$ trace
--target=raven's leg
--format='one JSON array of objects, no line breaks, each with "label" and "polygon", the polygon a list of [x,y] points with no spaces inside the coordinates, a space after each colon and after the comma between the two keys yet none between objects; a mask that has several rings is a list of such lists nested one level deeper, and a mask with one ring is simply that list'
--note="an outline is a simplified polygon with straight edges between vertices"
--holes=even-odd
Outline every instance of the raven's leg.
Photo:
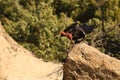
[{"label": "raven's leg", "polygon": [[81,41],[75,40],[75,44],[79,43]]}]

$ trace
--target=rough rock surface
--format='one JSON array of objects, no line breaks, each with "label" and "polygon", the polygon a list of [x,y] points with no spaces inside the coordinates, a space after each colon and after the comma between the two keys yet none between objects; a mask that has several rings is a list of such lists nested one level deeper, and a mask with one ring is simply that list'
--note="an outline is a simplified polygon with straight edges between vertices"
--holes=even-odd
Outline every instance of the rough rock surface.
[{"label": "rough rock surface", "polygon": [[80,44],[76,44],[68,54],[68,57],[64,65],[63,80],[120,80],[120,60],[118,60],[102,53],[100,52],[96,49],[82,42]]},{"label": "rough rock surface", "polygon": [[31,52],[30,52],[19,45],[7,34],[6,33],[4,29],[3,30],[3,26],[0,25],[0,80],[62,80],[62,75],[58,74],[60,72],[56,72],[62,67],[62,64],[55,63],[51,62],[45,62],[41,59],[38,59],[31,54]]}]

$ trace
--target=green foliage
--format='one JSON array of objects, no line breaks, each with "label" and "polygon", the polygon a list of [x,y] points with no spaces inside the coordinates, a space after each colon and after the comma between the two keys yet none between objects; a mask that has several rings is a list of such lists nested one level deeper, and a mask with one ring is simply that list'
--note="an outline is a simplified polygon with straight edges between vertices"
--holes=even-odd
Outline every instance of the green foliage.
[{"label": "green foliage", "polygon": [[[26,48],[32,51],[37,57],[41,57],[45,59],[46,61],[51,60],[55,60],[62,61],[65,57],[66,56],[65,54],[66,50],[69,46],[69,41],[65,38],[60,38],[60,36],[59,32],[65,28],[65,27],[69,25],[73,22],[71,18],[67,18],[66,15],[62,14],[60,14],[59,20],[56,15],[53,14],[53,8],[51,7],[50,2],[45,3],[43,0],[43,2],[39,1],[35,2],[36,1],[14,1],[16,2],[11,1],[10,3],[6,1],[3,1],[7,4],[3,4],[1,0],[1,5],[2,3],[5,7],[1,13],[3,13],[1,17],[2,22],[3,20],[3,25],[4,25],[6,30],[12,37]],[[13,5],[9,7],[11,8],[6,8],[10,6],[7,5]],[[16,8],[16,11],[13,10]],[[36,4],[37,2],[37,6]]]},{"label": "green foliage", "polygon": [[[97,8],[95,16],[101,21],[101,26],[100,24],[99,28],[97,28],[95,32],[97,33],[96,35],[92,35],[93,37],[92,36],[93,40],[92,38],[91,43],[92,44],[97,47],[102,51],[107,54],[109,54],[113,56],[117,54],[119,54],[120,50],[119,48],[120,46],[120,37],[117,36],[120,34],[120,21],[119,23],[120,19],[119,15],[120,13],[120,8],[119,3],[120,1],[116,0],[112,0],[106,1],[102,0],[98,0],[98,2],[94,0],[90,0],[93,2],[94,2],[94,6],[98,7]],[[118,58],[120,59],[119,55],[117,55],[117,59]]]},{"label": "green foliage", "polygon": [[120,36],[119,38],[120,32],[120,15],[119,17],[120,11],[120,1],[118,0],[0,0],[0,19],[5,27],[6,31],[19,43],[29,50],[33,52],[37,57],[42,58],[47,61],[52,60],[62,61],[64,60],[66,56],[66,52],[70,45],[70,41],[66,38],[61,38],[59,33],[63,30],[69,25],[75,21],[80,21],[80,23],[85,22],[92,24],[95,22],[97,24],[101,24],[95,28],[92,34],[87,35],[86,41],[87,40],[88,41],[90,45],[94,46],[101,50],[103,52],[112,54],[116,57],[120,59],[119,55],[120,53],[120,47],[119,49],[120,43]]}]

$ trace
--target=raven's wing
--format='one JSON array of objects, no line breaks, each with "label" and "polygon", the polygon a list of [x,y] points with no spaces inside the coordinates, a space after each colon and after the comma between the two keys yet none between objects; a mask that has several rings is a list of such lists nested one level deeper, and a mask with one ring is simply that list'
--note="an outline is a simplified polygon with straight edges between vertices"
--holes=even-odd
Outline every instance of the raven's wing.
[{"label": "raven's wing", "polygon": [[95,25],[91,26],[89,26],[85,23],[81,25],[80,24],[80,28],[82,28],[85,34],[88,34],[92,32],[94,28]]},{"label": "raven's wing", "polygon": [[77,23],[74,23],[72,24],[65,29],[64,32],[70,32],[70,34],[77,25]]}]

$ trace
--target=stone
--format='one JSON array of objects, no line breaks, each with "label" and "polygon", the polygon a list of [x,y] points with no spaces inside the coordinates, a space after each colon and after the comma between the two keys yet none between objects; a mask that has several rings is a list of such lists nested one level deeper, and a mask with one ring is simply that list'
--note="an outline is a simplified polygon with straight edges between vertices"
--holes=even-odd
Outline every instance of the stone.
[{"label": "stone", "polygon": [[75,45],[68,54],[68,56],[64,64],[63,69],[63,80],[120,80],[120,60],[118,60],[103,53],[102,53],[98,50],[93,47],[88,45],[83,42],[79,42],[81,43]]}]

